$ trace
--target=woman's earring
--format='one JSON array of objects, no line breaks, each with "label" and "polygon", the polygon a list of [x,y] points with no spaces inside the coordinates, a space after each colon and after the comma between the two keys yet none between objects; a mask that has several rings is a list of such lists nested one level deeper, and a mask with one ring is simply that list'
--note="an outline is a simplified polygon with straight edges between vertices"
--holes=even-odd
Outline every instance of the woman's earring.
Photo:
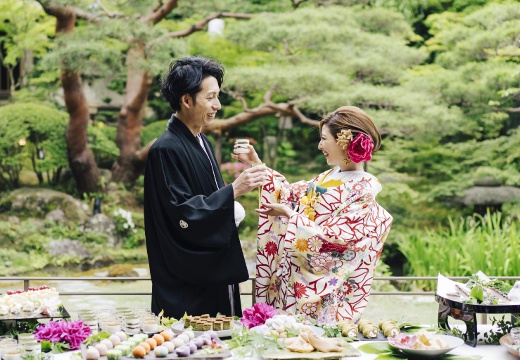
[{"label": "woman's earring", "polygon": [[347,156],[347,158],[343,159],[344,164],[347,165],[351,163],[351,159]]}]

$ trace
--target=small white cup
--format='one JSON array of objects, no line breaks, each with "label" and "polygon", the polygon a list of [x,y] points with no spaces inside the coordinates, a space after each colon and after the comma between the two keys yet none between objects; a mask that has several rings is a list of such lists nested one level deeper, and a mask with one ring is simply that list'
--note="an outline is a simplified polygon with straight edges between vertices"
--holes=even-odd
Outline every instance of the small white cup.
[{"label": "small white cup", "polygon": [[235,146],[234,151],[236,154],[240,154],[249,153],[250,151],[248,147],[249,143],[249,140],[247,139],[237,139],[235,142]]},{"label": "small white cup", "polygon": [[109,334],[114,334],[120,331],[121,331],[121,324],[116,322],[108,322],[106,323],[105,324],[105,328],[106,332],[111,333]]},{"label": "small white cup", "polygon": [[144,333],[149,333],[158,332],[159,325],[157,321],[155,321],[147,319],[148,320],[144,320],[141,324],[141,329],[142,329]]}]

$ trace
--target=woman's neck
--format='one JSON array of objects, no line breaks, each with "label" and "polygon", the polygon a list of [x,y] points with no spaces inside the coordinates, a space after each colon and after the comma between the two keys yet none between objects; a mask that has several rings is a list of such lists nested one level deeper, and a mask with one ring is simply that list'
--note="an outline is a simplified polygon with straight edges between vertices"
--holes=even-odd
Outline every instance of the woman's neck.
[{"label": "woman's neck", "polygon": [[339,166],[340,170],[340,172],[347,171],[362,171],[364,170],[363,165],[363,163],[354,163],[352,162],[347,165],[345,165],[343,164]]}]

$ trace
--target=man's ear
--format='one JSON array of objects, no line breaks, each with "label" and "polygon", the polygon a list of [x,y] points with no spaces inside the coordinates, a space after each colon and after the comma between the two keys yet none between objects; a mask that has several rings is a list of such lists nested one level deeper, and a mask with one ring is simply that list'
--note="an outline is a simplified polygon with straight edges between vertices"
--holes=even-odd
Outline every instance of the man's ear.
[{"label": "man's ear", "polygon": [[190,108],[190,95],[188,94],[184,94],[181,98],[182,106],[183,104],[186,108]]}]

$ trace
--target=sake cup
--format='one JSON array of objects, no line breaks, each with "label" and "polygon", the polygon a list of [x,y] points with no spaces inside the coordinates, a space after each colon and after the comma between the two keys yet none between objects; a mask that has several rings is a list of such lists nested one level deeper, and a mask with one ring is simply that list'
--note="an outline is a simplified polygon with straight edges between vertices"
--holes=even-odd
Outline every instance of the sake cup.
[{"label": "sake cup", "polygon": [[249,143],[249,140],[245,139],[237,139],[235,142],[234,152],[237,154],[240,154],[249,153],[250,151],[248,147]]}]

